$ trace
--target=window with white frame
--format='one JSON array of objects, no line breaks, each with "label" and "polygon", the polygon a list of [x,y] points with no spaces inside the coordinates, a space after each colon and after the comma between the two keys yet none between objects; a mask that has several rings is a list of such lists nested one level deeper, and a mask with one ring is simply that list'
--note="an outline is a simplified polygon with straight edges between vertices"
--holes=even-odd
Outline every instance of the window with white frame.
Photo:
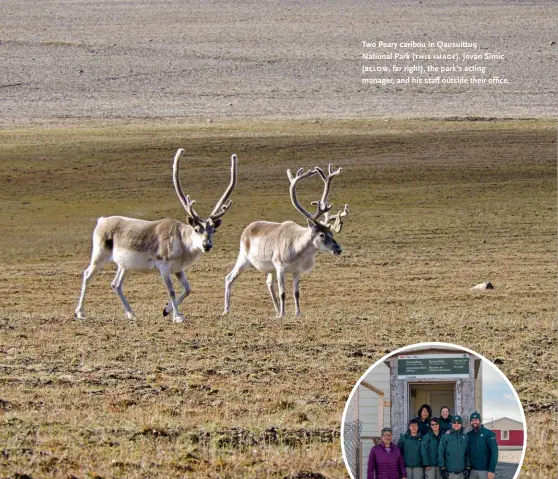
[{"label": "window with white frame", "polygon": [[501,439],[504,440],[509,440],[509,431],[507,430],[502,430],[501,435]]}]

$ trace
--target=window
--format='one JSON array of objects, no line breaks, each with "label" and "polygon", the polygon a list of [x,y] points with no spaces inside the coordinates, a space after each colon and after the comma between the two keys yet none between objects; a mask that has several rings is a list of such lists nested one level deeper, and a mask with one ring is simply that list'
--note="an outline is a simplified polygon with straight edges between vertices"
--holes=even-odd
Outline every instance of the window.
[{"label": "window", "polygon": [[501,433],[501,439],[504,440],[509,440],[509,431],[507,430],[502,430]]}]

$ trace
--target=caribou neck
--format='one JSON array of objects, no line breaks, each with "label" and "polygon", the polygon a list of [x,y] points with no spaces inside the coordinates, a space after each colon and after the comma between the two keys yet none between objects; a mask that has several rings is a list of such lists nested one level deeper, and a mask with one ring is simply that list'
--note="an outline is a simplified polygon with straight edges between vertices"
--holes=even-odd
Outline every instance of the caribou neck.
[{"label": "caribou neck", "polygon": [[307,227],[303,233],[295,240],[293,245],[294,249],[298,255],[303,255],[309,253],[315,255],[319,249],[313,243],[314,238],[314,234],[311,228]]}]

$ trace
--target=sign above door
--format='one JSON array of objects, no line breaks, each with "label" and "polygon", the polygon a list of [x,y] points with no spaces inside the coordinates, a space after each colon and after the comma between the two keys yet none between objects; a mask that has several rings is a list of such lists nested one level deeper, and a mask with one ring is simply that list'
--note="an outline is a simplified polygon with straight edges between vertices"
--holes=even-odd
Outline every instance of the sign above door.
[{"label": "sign above door", "polygon": [[430,355],[402,355],[398,356],[397,367],[398,379],[425,378],[441,379],[444,378],[469,378],[470,364],[470,359],[468,354],[434,354]]}]

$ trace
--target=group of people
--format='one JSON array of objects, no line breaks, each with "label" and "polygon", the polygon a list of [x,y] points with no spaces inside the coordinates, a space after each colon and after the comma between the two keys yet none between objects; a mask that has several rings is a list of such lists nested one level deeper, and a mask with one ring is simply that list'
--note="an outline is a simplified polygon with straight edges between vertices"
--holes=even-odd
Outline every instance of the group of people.
[{"label": "group of people", "polygon": [[495,434],[482,425],[480,414],[475,411],[470,416],[471,430],[465,434],[463,428],[463,418],[458,415],[451,416],[447,405],[441,408],[439,417],[433,417],[430,405],[424,404],[419,410],[417,417],[409,421],[407,433],[401,435],[397,445],[392,443],[392,429],[387,427],[381,430],[381,442],[373,447],[369,454],[367,479],[494,479],[496,466],[498,461],[498,447]]}]

